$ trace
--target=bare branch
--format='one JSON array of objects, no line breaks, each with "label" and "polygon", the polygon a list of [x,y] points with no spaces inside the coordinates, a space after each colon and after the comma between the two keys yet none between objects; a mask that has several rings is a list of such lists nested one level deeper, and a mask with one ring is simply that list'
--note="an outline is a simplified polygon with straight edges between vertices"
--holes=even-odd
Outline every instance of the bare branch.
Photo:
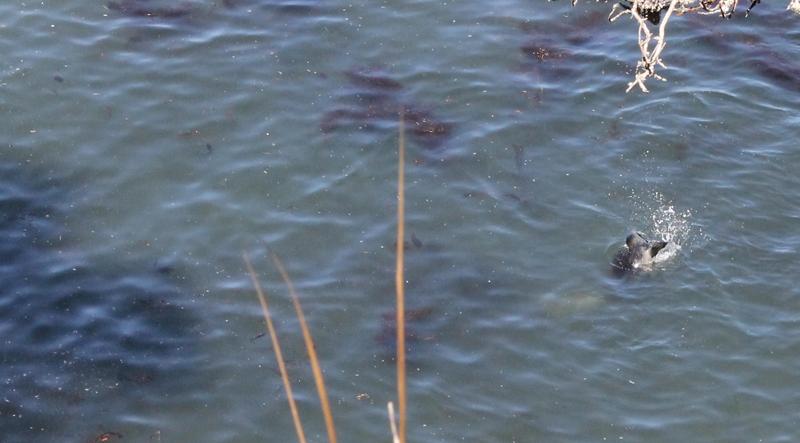
[{"label": "bare branch", "polygon": [[[666,42],[666,26],[674,11],[677,16],[687,12],[696,11],[702,14],[719,14],[725,18],[730,18],[738,5],[739,0],[620,0],[613,8],[609,16],[609,21],[613,22],[623,15],[628,14],[638,22],[638,42],[642,56],[637,65],[634,80],[627,85],[626,93],[638,85],[642,91],[649,92],[644,83],[650,76],[666,82],[666,79],[655,73],[657,66],[668,69],[661,58]],[[800,15],[800,0],[791,0],[788,9]],[[751,0],[751,6],[746,10],[746,15],[762,0]],[[654,35],[648,26],[648,21],[658,28],[658,34]],[[655,45],[651,50],[651,44],[655,39]],[[661,13],[665,10],[666,14],[662,17]]]},{"label": "bare branch", "polygon": [[629,92],[633,87],[637,85],[645,92],[649,92],[643,82],[651,76],[664,81],[667,80],[655,73],[656,66],[660,66],[666,69],[666,66],[661,59],[660,56],[666,44],[665,36],[666,26],[676,6],[682,0],[672,0],[665,16],[661,19],[659,27],[659,34],[655,36],[656,44],[652,51],[650,51],[650,45],[653,35],[649,29],[645,20],[639,12],[639,4],[641,0],[634,0],[630,13],[637,21],[639,25],[639,46],[642,54],[642,58],[637,64],[637,70],[634,81],[629,83],[626,92]]}]

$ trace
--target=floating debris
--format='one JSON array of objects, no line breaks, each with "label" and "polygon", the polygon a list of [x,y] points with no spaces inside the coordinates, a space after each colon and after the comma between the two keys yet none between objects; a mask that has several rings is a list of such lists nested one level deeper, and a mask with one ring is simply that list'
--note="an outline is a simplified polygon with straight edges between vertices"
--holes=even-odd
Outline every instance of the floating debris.
[{"label": "floating debris", "polygon": [[116,432],[103,432],[90,441],[93,443],[100,443],[111,442],[123,438],[121,433]]},{"label": "floating debris", "polygon": [[520,48],[524,55],[528,56],[530,58],[536,59],[540,62],[556,58],[560,58],[568,52],[550,47],[543,46],[533,43],[524,45]]}]

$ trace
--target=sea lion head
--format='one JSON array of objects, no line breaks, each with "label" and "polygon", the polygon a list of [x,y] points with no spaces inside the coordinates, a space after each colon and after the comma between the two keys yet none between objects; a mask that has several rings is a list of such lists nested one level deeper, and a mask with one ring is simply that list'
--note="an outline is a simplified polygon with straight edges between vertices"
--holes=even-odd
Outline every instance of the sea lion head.
[{"label": "sea lion head", "polygon": [[639,233],[634,232],[627,236],[626,241],[627,251],[621,251],[616,254],[614,262],[616,266],[624,270],[629,270],[638,269],[644,266],[651,265],[659,252],[667,246],[667,242],[661,241],[653,242],[649,242]]}]

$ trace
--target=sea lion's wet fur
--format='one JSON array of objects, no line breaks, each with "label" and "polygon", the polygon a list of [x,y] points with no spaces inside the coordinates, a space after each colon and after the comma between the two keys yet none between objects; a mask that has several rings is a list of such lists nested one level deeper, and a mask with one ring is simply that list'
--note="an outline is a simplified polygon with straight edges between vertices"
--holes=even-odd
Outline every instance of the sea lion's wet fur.
[{"label": "sea lion's wet fur", "polygon": [[667,246],[667,242],[661,241],[649,242],[639,233],[630,233],[626,239],[627,250],[619,251],[614,258],[614,264],[616,268],[625,271],[635,270],[653,263],[655,258],[660,251]]}]

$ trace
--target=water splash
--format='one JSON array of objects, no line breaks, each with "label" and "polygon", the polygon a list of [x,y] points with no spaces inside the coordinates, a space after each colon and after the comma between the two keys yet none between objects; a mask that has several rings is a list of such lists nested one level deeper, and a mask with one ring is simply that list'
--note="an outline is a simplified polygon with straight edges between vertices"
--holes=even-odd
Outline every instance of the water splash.
[{"label": "water splash", "polygon": [[662,262],[670,259],[674,256],[685,246],[691,245],[693,241],[692,225],[690,221],[692,210],[688,209],[680,211],[676,210],[671,200],[661,193],[653,191],[641,194],[632,191],[631,200],[636,208],[632,213],[631,219],[647,240],[654,241],[662,240],[669,244],[656,256],[655,262]]}]

